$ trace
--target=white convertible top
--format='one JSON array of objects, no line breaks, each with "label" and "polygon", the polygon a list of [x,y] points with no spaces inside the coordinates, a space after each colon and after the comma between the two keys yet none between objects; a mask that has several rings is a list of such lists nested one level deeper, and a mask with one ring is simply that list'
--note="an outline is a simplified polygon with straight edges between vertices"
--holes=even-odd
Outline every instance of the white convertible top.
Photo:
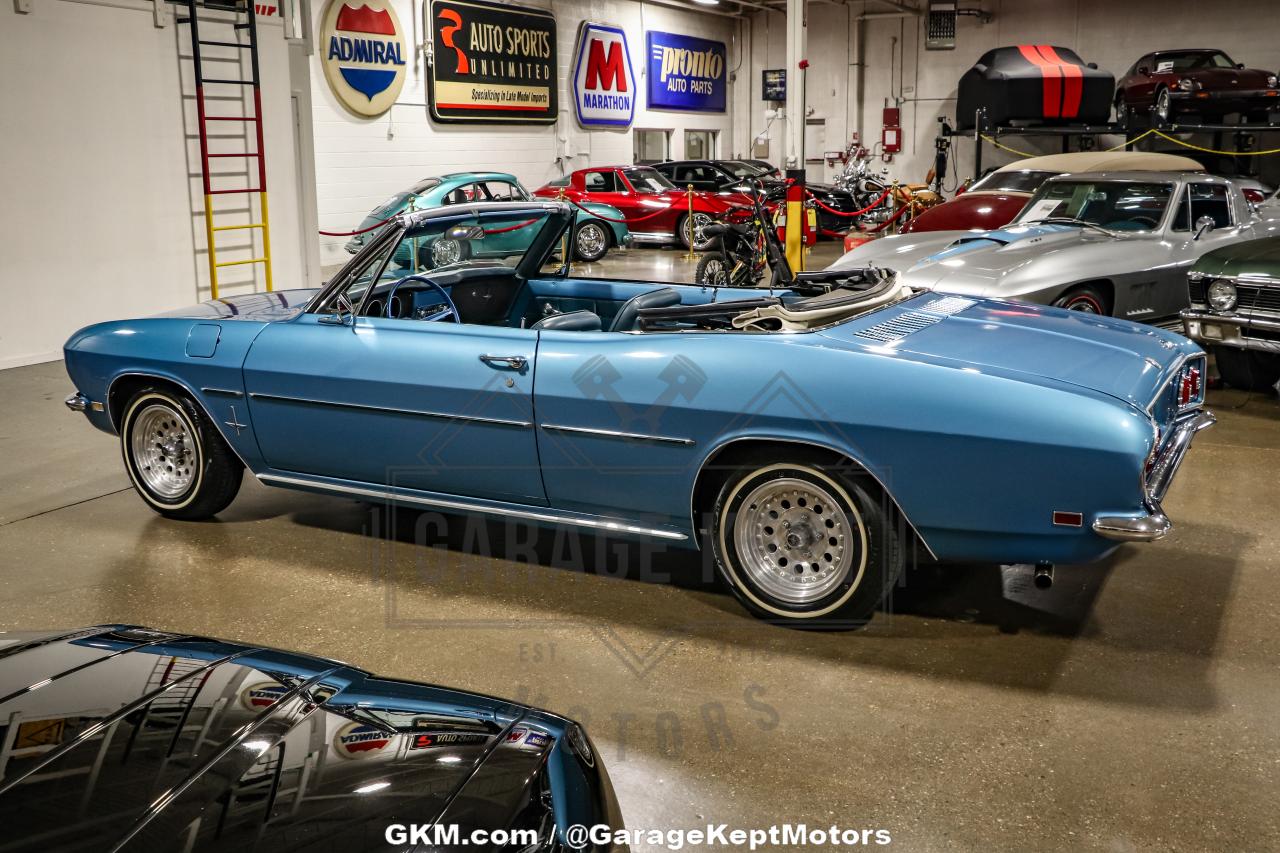
[{"label": "white convertible top", "polygon": [[1204,172],[1204,168],[1199,162],[1191,158],[1173,154],[1131,151],[1091,151],[1053,154],[1019,160],[999,168],[997,172],[1032,171],[1048,171],[1061,173],[1120,171]]}]

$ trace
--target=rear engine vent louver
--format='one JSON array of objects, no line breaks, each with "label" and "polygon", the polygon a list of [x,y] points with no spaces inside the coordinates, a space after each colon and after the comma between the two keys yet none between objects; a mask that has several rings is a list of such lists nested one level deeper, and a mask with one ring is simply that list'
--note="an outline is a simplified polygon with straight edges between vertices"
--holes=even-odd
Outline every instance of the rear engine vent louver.
[{"label": "rear engine vent louver", "polygon": [[904,313],[894,318],[869,327],[856,333],[859,336],[887,344],[901,340],[912,334],[937,323],[949,316],[957,314],[975,304],[974,300],[961,297],[948,296],[933,299],[916,309]]}]

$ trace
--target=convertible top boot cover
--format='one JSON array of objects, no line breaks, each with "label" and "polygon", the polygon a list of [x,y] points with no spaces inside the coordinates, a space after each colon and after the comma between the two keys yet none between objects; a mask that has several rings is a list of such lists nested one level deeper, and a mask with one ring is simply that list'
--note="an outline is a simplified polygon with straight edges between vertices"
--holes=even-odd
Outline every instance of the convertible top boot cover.
[{"label": "convertible top boot cover", "polygon": [[958,87],[956,126],[962,130],[974,129],[978,109],[986,109],[985,128],[1006,126],[1013,122],[1053,125],[1097,124],[1109,122],[1115,79],[1111,73],[1090,67],[1071,49],[1046,45],[1020,45],[992,49],[985,53],[974,66],[961,77]]}]

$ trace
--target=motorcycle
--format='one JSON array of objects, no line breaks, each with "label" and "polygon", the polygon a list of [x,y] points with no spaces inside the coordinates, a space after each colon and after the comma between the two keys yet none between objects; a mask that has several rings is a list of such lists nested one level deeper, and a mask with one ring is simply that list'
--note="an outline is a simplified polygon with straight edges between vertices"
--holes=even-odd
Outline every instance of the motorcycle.
[{"label": "motorcycle", "polygon": [[[860,147],[852,151],[840,175],[836,176],[834,183],[851,194],[858,210],[874,204],[887,190],[892,189],[890,203],[879,204],[858,218],[856,227],[860,226],[859,230],[872,230],[890,219],[897,218],[901,226],[903,216],[909,219],[923,210],[941,203],[943,199],[927,184],[893,184],[889,181],[887,168],[874,175],[871,168],[872,156],[866,149]],[[902,212],[903,207],[910,207],[908,211]]]},{"label": "motorcycle", "polygon": [[723,221],[706,226],[705,234],[717,240],[716,248],[702,255],[695,272],[695,283],[710,286],[758,287],[768,274],[772,274],[770,287],[783,287],[794,278],[785,257],[785,251],[778,238],[774,223],[774,205],[766,205],[764,187],[757,182],[756,192],[752,194],[752,208],[730,211]]}]

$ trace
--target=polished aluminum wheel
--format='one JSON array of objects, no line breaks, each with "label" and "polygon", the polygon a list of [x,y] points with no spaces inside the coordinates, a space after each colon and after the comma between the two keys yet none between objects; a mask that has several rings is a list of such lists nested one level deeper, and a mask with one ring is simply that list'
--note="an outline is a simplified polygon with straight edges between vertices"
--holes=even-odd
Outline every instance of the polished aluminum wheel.
[{"label": "polished aluminum wheel", "polygon": [[168,500],[180,498],[189,490],[195,478],[199,460],[196,453],[196,442],[185,419],[168,406],[152,402],[133,418],[130,439],[130,451],[138,477],[148,490],[158,497]]},{"label": "polished aluminum wheel", "polygon": [[578,229],[576,237],[576,246],[579,257],[591,261],[597,260],[604,255],[607,248],[607,239],[602,228],[597,224],[589,222],[584,224]]},{"label": "polished aluminum wheel", "polygon": [[457,263],[461,260],[462,252],[462,246],[459,241],[451,239],[438,239],[431,247],[432,262],[436,268]]},{"label": "polished aluminum wheel", "polygon": [[694,247],[699,249],[703,249],[709,246],[711,242],[711,238],[707,237],[705,230],[707,226],[712,224],[714,220],[709,214],[696,212],[691,215],[692,225],[692,229],[691,242]]},{"label": "polished aluminum wheel", "polygon": [[849,516],[827,489],[805,479],[784,477],[768,481],[758,486],[743,500],[734,520],[734,545],[742,567],[753,583],[771,597],[791,605],[806,605],[823,599],[846,581],[857,560],[862,561],[862,539],[857,518]]},{"label": "polished aluminum wheel", "polygon": [[1172,104],[1170,95],[1168,90],[1161,90],[1156,100],[1155,107],[1155,111],[1157,116],[1161,122],[1169,122],[1172,116]]}]

